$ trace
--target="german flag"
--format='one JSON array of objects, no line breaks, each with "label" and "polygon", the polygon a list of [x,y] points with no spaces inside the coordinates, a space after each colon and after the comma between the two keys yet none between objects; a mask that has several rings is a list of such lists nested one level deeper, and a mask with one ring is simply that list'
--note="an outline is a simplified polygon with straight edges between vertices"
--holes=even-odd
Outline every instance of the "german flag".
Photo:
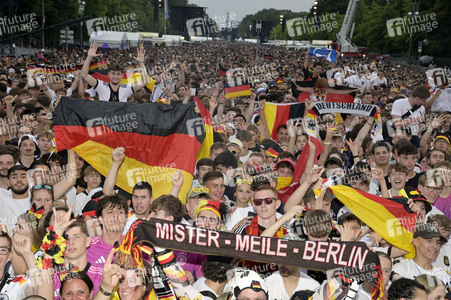
[{"label": "german flag", "polygon": [[[63,67],[65,66],[55,67],[46,67],[28,66],[28,70],[35,70],[36,75],[37,74],[66,74],[73,73],[77,71],[82,69],[83,65],[78,65],[76,66],[71,68]],[[107,67],[108,65],[106,60],[102,60],[102,61],[91,63],[89,68],[90,70],[97,69],[104,67]]]},{"label": "german flag", "polygon": [[[351,91],[347,94],[340,94],[328,93],[325,99],[325,102],[334,102],[349,103],[353,103],[355,98],[356,92],[351,92],[352,89],[345,87],[340,86],[330,87],[336,90],[345,90],[347,89]],[[301,92],[297,90],[294,84],[292,84],[293,97],[297,98],[298,102],[304,102],[308,99],[310,99],[310,94],[306,92]],[[295,83],[302,87],[314,87],[314,81],[300,81]]]},{"label": "german flag", "polygon": [[[128,72],[123,74],[123,77],[121,81],[121,84],[132,84],[136,82],[138,82],[142,80],[142,74],[138,72]],[[92,76],[96,79],[99,80],[110,83],[109,82],[110,80],[108,74],[109,71],[106,69],[99,69],[95,70],[90,70],[89,73]],[[152,79],[148,74],[149,82],[145,87],[149,92],[152,92],[154,87],[155,81],[156,80]]]},{"label": "german flag", "polygon": [[225,92],[226,98],[227,99],[244,96],[248,96],[251,95],[250,86],[248,85],[240,85],[238,86],[225,88]]},{"label": "german flag", "polygon": [[54,129],[58,151],[71,148],[103,175],[106,176],[112,163],[111,152],[117,147],[124,147],[126,156],[119,171],[116,184],[123,189],[131,193],[134,185],[141,181],[147,181],[154,188],[154,197],[170,193],[172,186],[172,177],[177,170],[181,170],[184,177],[184,182],[179,197],[183,200],[191,185],[197,154],[205,138],[205,130],[203,121],[200,115],[194,111],[195,103],[179,104],[172,106],[159,103],[147,103],[143,104],[94,101],[63,97],[53,115]]},{"label": "german flag", "polygon": [[277,129],[282,125],[287,123],[290,119],[295,119],[302,118],[304,114],[304,103],[277,104],[273,103],[265,103],[265,113],[267,124],[267,126],[273,140],[277,141]]},{"label": "german flag", "polygon": [[399,248],[408,252],[407,257],[414,252],[414,247],[412,243],[413,235],[417,217],[417,213],[410,212],[405,208],[408,208],[407,203],[408,199],[403,197],[388,199],[373,195],[347,186],[338,185],[329,187],[336,197],[355,215],[381,236],[389,243]]},{"label": "german flag", "polygon": [[206,135],[201,147],[198,153],[197,154],[197,160],[199,160],[203,158],[209,158],[210,153],[210,149],[214,142],[213,131],[213,124],[210,113],[205,107],[202,102],[198,97],[194,97],[194,101],[195,101],[200,111],[200,114],[204,123],[205,131]]},{"label": "german flag", "polygon": [[218,68],[219,76],[226,75],[227,75],[227,72],[229,70],[224,67],[219,63],[218,64]]}]

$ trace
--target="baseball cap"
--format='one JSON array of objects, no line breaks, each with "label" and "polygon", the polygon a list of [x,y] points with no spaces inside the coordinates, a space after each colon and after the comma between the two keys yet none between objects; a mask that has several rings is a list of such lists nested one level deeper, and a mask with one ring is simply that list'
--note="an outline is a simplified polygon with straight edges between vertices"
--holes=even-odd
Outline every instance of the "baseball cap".
[{"label": "baseball cap", "polygon": [[331,164],[335,164],[339,165],[340,168],[343,168],[343,164],[342,164],[341,160],[335,157],[329,157],[331,158],[327,159],[324,165],[324,168],[326,168]]},{"label": "baseball cap", "polygon": [[425,224],[420,225],[415,228],[414,237],[414,238],[421,237],[425,239],[430,239],[435,237],[439,237],[441,242],[446,243],[447,241],[441,234],[437,228],[432,224],[428,223],[423,223]]},{"label": "baseball cap", "polygon": [[280,160],[276,163],[274,170],[278,170],[277,169],[280,163],[285,162],[286,162],[290,163],[293,167],[293,169],[295,169],[295,165],[296,163],[290,158],[284,158]]},{"label": "baseball cap", "polygon": [[89,201],[88,201],[82,211],[82,217],[88,216],[95,217],[96,215],[96,208],[98,203],[98,199],[93,199]]},{"label": "baseball cap", "polygon": [[232,295],[231,299],[236,300],[242,291],[246,289],[250,289],[256,292],[263,291],[269,300],[269,291],[266,282],[254,271],[249,270],[241,268],[237,268],[239,269],[235,269],[234,277],[231,281]]},{"label": "baseball cap", "polygon": [[230,141],[228,145],[234,145],[240,148],[241,153],[243,154],[244,152],[243,148],[243,144],[240,140],[236,139],[235,139],[231,141]]},{"label": "baseball cap", "polygon": [[257,89],[257,94],[261,92],[266,92],[266,89],[263,87],[261,87]]},{"label": "baseball cap", "polygon": [[192,187],[187,195],[186,201],[187,200],[190,198],[194,198],[200,195],[204,195],[204,194],[208,196],[209,190],[208,188],[198,187]]}]

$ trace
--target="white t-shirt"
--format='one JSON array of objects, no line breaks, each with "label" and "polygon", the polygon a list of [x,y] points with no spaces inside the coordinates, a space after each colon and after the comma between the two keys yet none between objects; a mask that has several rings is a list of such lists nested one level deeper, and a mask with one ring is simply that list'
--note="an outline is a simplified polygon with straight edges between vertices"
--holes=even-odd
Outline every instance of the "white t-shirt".
[{"label": "white t-shirt", "polygon": [[451,276],[451,265],[450,267],[451,261],[451,244],[448,242],[442,246],[438,255],[435,261],[433,261],[433,264],[439,268],[443,268],[448,275],[449,276]]},{"label": "white t-shirt", "polygon": [[[438,112],[443,112],[447,111],[450,112],[451,110],[451,86],[449,86],[444,89],[440,89],[441,93],[440,96],[438,96],[434,102],[431,107],[431,111]],[[439,88],[435,88],[434,93],[435,94],[438,89]],[[428,99],[429,102],[432,97]]]},{"label": "white t-shirt", "polygon": [[100,101],[123,102],[127,102],[128,97],[134,92],[131,84],[120,84],[117,93],[113,92],[109,83],[99,80],[97,80],[97,82],[94,88],[99,95],[99,99]]},{"label": "white t-shirt", "polygon": [[14,199],[11,190],[7,190],[0,188],[0,222],[4,224],[8,229],[11,235],[12,234],[12,230],[17,222],[18,216],[26,212],[31,208],[30,195],[24,199]]},{"label": "white t-shirt", "polygon": [[205,283],[206,279],[205,277],[202,277],[195,282],[193,286],[199,293],[206,291],[210,292],[214,294],[215,298],[210,297],[206,294],[203,294],[202,297],[203,300],[215,300],[218,296],[215,292],[214,290],[213,290]]},{"label": "white t-shirt", "polygon": [[440,279],[449,287],[451,277],[442,269],[435,265],[434,263],[432,264],[433,268],[432,270],[428,271],[425,270],[415,263],[414,259],[407,259],[393,266],[393,271],[403,277],[414,280],[418,275],[426,274],[435,276]]},{"label": "white t-shirt", "polygon": [[228,220],[226,224],[226,227],[229,232],[238,222],[239,222],[243,219],[249,216],[248,213],[251,212],[255,212],[252,205],[248,205],[250,206],[244,208],[240,207],[239,206]]},{"label": "white t-shirt", "polygon": [[[284,300],[289,299],[293,295],[288,295],[284,285],[282,277],[278,271],[266,278],[267,285],[269,288],[269,294],[271,299],[278,300]],[[314,291],[319,288],[320,284],[315,280],[309,276],[302,272],[301,271],[297,287],[294,291],[303,290],[310,290]]]},{"label": "white t-shirt", "polygon": [[[411,109],[412,109],[412,107],[409,102],[408,98],[403,98],[405,99],[400,99],[396,100],[393,104],[392,111],[392,115],[401,117]],[[407,118],[406,119],[410,119],[420,117],[425,115],[425,108],[426,107],[422,106],[414,112]],[[419,133],[419,122],[415,122],[409,125],[413,136],[414,135],[418,135]]]}]

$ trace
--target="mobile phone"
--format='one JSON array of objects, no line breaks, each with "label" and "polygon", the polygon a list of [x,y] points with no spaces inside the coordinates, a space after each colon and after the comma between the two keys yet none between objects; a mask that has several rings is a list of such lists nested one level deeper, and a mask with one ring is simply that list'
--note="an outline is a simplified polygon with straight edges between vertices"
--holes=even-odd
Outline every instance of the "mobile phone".
[{"label": "mobile phone", "polygon": [[257,213],[253,211],[249,211],[248,213],[248,217],[253,217],[257,216]]}]

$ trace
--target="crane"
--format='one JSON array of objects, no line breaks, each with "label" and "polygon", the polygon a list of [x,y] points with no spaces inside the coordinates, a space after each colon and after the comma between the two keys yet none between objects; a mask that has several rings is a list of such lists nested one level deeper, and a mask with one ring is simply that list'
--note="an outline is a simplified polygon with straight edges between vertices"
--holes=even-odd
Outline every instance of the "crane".
[{"label": "crane", "polygon": [[357,46],[356,47],[352,41],[352,38],[355,24],[355,20],[360,2],[360,0],[350,0],[347,9],[343,22],[341,29],[339,33],[337,33],[337,42],[340,47],[339,51],[343,53],[359,53]]}]

